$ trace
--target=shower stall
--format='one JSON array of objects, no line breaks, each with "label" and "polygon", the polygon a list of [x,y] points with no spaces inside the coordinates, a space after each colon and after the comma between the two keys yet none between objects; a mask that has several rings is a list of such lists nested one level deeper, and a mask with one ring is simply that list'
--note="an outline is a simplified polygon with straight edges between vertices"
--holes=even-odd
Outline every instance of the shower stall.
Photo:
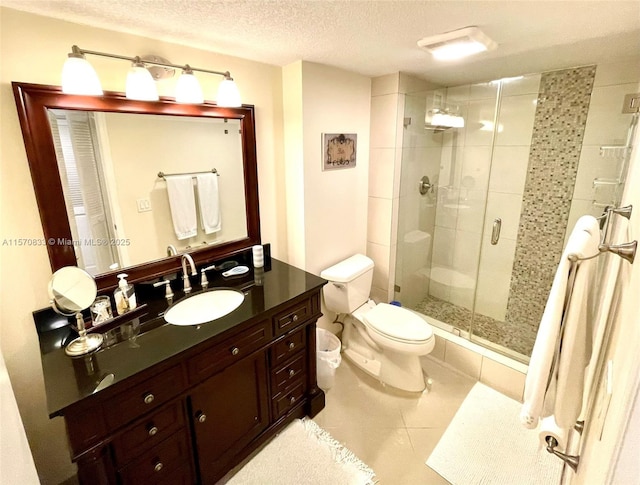
[{"label": "shower stall", "polygon": [[[394,293],[402,305],[422,314],[430,323],[522,362],[528,361],[553,277],[567,237],[577,219],[584,214],[600,215],[604,207],[616,204],[621,194],[636,116],[620,113],[621,103],[611,107],[591,98],[597,66],[587,66],[405,95],[403,136]],[[605,138],[598,124],[611,123],[611,116],[603,117],[602,112],[616,113],[615,127],[607,126]]]}]

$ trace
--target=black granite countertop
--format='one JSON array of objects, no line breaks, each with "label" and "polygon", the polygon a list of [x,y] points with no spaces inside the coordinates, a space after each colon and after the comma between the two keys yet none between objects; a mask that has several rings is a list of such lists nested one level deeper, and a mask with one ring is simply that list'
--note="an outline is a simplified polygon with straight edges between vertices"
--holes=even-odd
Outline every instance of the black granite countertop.
[{"label": "black granite countertop", "polygon": [[[272,258],[270,263],[265,270],[251,268],[248,274],[225,279],[219,274],[209,273],[209,289],[203,290],[192,280],[194,290],[189,297],[212,289],[232,288],[242,291],[245,295],[243,303],[236,310],[221,318],[199,326],[178,326],[167,324],[162,316],[169,306],[168,302],[163,298],[164,288],[145,289],[136,285],[140,305],[146,304],[145,308],[134,318],[105,333],[105,341],[101,349],[89,356],[71,359],[64,353],[64,346],[78,335],[65,319],[46,309],[34,313],[40,341],[41,355],[48,409],[51,417],[62,414],[65,408],[95,393],[100,383],[117,383],[183,352],[290,300],[321,287],[326,283],[324,279]],[[173,304],[179,303],[186,295],[176,289]],[[151,294],[150,298],[144,298],[144,293]]]}]

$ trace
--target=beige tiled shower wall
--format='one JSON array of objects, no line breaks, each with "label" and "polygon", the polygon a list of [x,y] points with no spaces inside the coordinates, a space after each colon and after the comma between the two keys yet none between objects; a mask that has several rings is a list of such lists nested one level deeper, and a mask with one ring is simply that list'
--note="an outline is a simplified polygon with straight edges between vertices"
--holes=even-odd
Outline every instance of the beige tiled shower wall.
[{"label": "beige tiled shower wall", "polygon": [[627,94],[640,92],[640,57],[633,57],[628,59],[611,63],[597,64],[596,71],[584,136],[580,159],[565,238],[565,243],[577,219],[584,214],[599,216],[603,208],[594,206],[593,201],[600,203],[607,203],[611,200],[615,186],[606,186],[594,187],[593,181],[597,178],[613,180],[621,176],[621,166],[620,159],[601,152],[600,146],[625,145],[632,114],[622,114],[623,97]]},{"label": "beige tiled shower wall", "polygon": [[[401,73],[395,73],[372,79],[370,164],[369,179],[369,196],[367,242],[367,255],[373,259],[375,266],[371,296],[374,300],[385,302],[392,300],[396,268],[396,250],[398,242],[404,240],[405,232],[410,232],[399,228],[399,209],[400,197],[404,195],[400,193],[401,165],[404,145],[415,155],[416,163],[425,161],[424,144],[424,122],[425,112],[424,103],[412,103],[409,109],[410,113],[405,113],[405,99],[413,93],[423,92],[433,87],[427,82]],[[412,117],[411,137],[407,136],[403,125],[405,117]],[[416,208],[416,217],[420,214]]]}]

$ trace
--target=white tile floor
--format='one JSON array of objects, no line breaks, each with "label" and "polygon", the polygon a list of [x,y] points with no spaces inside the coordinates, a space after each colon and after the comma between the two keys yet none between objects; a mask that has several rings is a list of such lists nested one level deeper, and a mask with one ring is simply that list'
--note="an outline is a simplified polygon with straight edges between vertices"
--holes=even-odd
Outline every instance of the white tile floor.
[{"label": "white tile floor", "polygon": [[449,483],[427,466],[425,462],[475,382],[472,378],[463,375],[430,359],[425,359],[423,366],[433,381],[431,390],[422,394],[408,393],[385,387],[352,364],[345,358],[336,373],[335,384],[326,394],[326,406],[313,420],[330,433],[333,437],[344,444],[375,471],[381,485],[443,485]]}]

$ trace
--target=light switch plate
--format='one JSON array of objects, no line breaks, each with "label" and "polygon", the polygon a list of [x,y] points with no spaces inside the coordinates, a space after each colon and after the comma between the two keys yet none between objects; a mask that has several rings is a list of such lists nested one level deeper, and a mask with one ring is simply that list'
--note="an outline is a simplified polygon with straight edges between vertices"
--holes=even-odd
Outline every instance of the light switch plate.
[{"label": "light switch plate", "polygon": [[151,207],[150,200],[146,198],[140,198],[142,199],[137,199],[137,210],[140,214],[140,212],[144,212],[151,211]]}]

